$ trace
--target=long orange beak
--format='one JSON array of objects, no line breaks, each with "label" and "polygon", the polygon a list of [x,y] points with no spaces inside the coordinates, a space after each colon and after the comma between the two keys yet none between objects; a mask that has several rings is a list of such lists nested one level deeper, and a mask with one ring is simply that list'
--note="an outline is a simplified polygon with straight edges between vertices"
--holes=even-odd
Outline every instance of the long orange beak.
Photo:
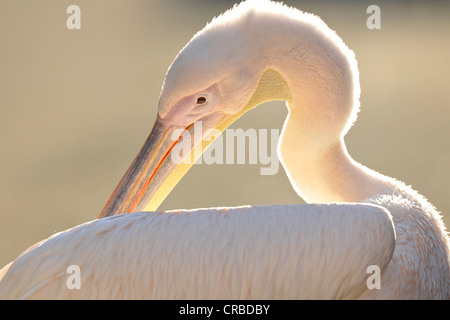
[{"label": "long orange beak", "polygon": [[[184,129],[176,126],[171,126],[165,125],[158,116],[151,132],[137,156],[118,184],[105,205],[98,218],[144,210],[147,205],[161,186],[168,175],[177,165],[171,159],[170,154],[175,145],[180,141],[184,133],[190,130],[192,125]],[[177,138],[173,139],[173,134],[177,129],[182,132]]]},{"label": "long orange beak", "polygon": [[[200,133],[196,132],[196,123],[191,124],[185,127],[170,124],[168,121],[164,121],[158,116],[151,132],[140,151],[109,198],[98,218],[139,211],[154,211],[167,196],[176,184],[195,162],[205,149],[215,138],[210,129],[223,128],[227,127],[232,116],[220,113],[202,122]],[[181,150],[174,151],[180,141],[184,142]],[[175,161],[172,152],[177,154]]]}]

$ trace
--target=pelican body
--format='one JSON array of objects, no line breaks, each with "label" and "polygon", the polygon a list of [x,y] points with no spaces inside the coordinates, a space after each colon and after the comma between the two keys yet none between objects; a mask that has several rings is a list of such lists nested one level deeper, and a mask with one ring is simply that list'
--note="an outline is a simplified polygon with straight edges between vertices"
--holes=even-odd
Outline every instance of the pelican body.
[{"label": "pelican body", "polygon": [[[161,93],[156,121],[144,145],[108,200],[98,219],[54,235],[30,248],[0,271],[0,299],[329,299],[450,299],[450,259],[449,238],[439,213],[425,198],[401,182],[376,172],[353,160],[345,147],[344,137],[356,119],[359,108],[359,74],[354,54],[335,33],[318,17],[278,3],[250,0],[237,5],[212,21],[193,37],[177,56],[168,70]],[[277,152],[294,189],[309,205],[255,206],[155,212],[159,205],[214,138],[213,129],[222,131],[248,110],[269,100],[285,100],[289,111],[281,135]],[[194,142],[183,156],[193,161],[178,163],[171,161],[171,152],[198,121],[202,122],[202,142]],[[79,266],[81,288],[68,288],[68,268],[73,265]],[[372,287],[372,270],[378,271],[377,286]],[[172,139],[174,132],[180,132],[178,139]]]}]

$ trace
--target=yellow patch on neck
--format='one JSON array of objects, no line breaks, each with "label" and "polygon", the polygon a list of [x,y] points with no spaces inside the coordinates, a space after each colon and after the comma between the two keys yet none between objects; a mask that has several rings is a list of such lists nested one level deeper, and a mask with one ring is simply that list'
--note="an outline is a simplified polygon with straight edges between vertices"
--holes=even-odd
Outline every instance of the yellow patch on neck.
[{"label": "yellow patch on neck", "polygon": [[[276,100],[280,100],[291,101],[291,96],[289,88],[284,78],[276,71],[272,69],[267,69],[262,75],[257,88],[247,104],[237,113],[229,117],[222,122],[215,128],[221,132],[222,132],[246,112],[265,102]],[[186,173],[197,159],[214,140],[212,137],[205,137],[201,144],[194,146],[191,151],[191,163],[187,164],[182,162],[174,168],[150,200],[145,207],[144,211],[155,211],[170,192]]]},{"label": "yellow patch on neck", "polygon": [[291,101],[291,96],[289,88],[284,78],[280,74],[280,73],[272,69],[267,69],[263,74],[258,85],[256,89],[246,106],[237,113],[219,125],[217,129],[221,131],[225,129],[239,118],[245,113],[250,110],[262,103],[270,101],[277,100]]},{"label": "yellow patch on neck", "polygon": [[267,69],[263,74],[261,78],[257,88],[249,101],[246,106],[244,112],[262,103],[270,101],[277,100],[291,101],[291,94],[288,86],[284,78],[280,74],[280,73],[272,69]]}]

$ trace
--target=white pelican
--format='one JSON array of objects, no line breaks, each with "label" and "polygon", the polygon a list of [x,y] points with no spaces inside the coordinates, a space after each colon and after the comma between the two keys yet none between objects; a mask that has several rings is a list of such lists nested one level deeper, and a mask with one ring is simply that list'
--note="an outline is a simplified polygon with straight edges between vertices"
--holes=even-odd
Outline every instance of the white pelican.
[{"label": "white pelican", "polygon": [[[310,298],[331,299],[450,299],[450,260],[449,239],[440,216],[428,201],[401,182],[373,171],[354,161],[347,152],[343,137],[355,121],[359,105],[359,75],[354,54],[332,30],[316,16],[270,1],[246,1],[214,19],[183,48],[169,68],[160,97],[157,120],[145,144],[109,199],[98,219],[57,234],[33,246],[0,271],[0,299],[51,298],[131,299],[135,298],[194,299],[298,299]],[[192,145],[190,151],[203,150],[210,142],[208,129],[217,128],[222,131],[249,109],[268,100],[286,100],[289,112],[283,128],[279,148],[279,156],[297,193],[307,201],[323,204],[266,206],[185,210],[174,212],[138,212],[145,210],[154,211],[191,165],[172,163],[170,155],[178,140],[171,140],[171,134],[177,129],[191,130],[194,122],[202,120],[204,140],[202,145]],[[69,266],[79,267],[79,288],[68,286]],[[370,273],[379,268],[378,287],[371,287]]]}]

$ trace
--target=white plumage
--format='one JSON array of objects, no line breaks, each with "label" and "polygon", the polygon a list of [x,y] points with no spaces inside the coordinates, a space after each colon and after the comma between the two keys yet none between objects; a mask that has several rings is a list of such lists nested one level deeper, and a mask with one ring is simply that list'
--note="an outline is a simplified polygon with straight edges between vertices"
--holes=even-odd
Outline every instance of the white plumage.
[{"label": "white plumage", "polygon": [[[131,299],[135,298],[162,299],[189,299],[226,297],[234,299],[313,298],[356,298],[365,285],[367,276],[366,267],[377,263],[383,269],[391,259],[395,244],[392,222],[386,210],[379,207],[354,204],[336,206],[325,205],[293,205],[205,209],[167,213],[136,213],[105,218],[84,224],[52,237],[29,254],[19,259],[11,269],[12,275],[2,283],[0,293],[3,298],[38,298],[47,297],[93,299]],[[69,265],[79,265],[81,272],[81,290],[69,290],[66,285],[69,275],[66,270]],[[340,246],[339,242],[354,243],[345,253]],[[16,269],[20,270],[19,276],[15,276]]]},{"label": "white plumage", "polygon": [[[318,17],[270,1],[247,1],[215,19],[193,38],[179,54],[168,71],[160,98],[158,117],[149,138],[109,199],[99,219],[55,235],[29,249],[11,264],[0,271],[0,298],[114,298],[131,299],[135,298],[282,299],[320,298],[325,299],[450,299],[450,258],[449,239],[440,216],[427,200],[402,183],[373,171],[353,160],[347,152],[343,137],[355,120],[359,107],[359,89],[358,71],[354,54]],[[169,155],[176,142],[167,139],[175,129],[191,130],[194,121],[203,121],[205,127],[204,138],[208,137],[207,129],[224,129],[246,111],[262,102],[275,99],[286,100],[289,110],[279,145],[279,156],[294,188],[307,202],[334,202],[329,204],[287,205],[207,209],[164,213],[140,212],[145,208],[154,211],[190,166],[171,163]],[[81,273],[81,289],[69,289],[66,284],[69,265],[79,265]],[[381,269],[381,289],[368,289],[368,267],[374,265]],[[191,152],[200,146],[192,145]]]}]

